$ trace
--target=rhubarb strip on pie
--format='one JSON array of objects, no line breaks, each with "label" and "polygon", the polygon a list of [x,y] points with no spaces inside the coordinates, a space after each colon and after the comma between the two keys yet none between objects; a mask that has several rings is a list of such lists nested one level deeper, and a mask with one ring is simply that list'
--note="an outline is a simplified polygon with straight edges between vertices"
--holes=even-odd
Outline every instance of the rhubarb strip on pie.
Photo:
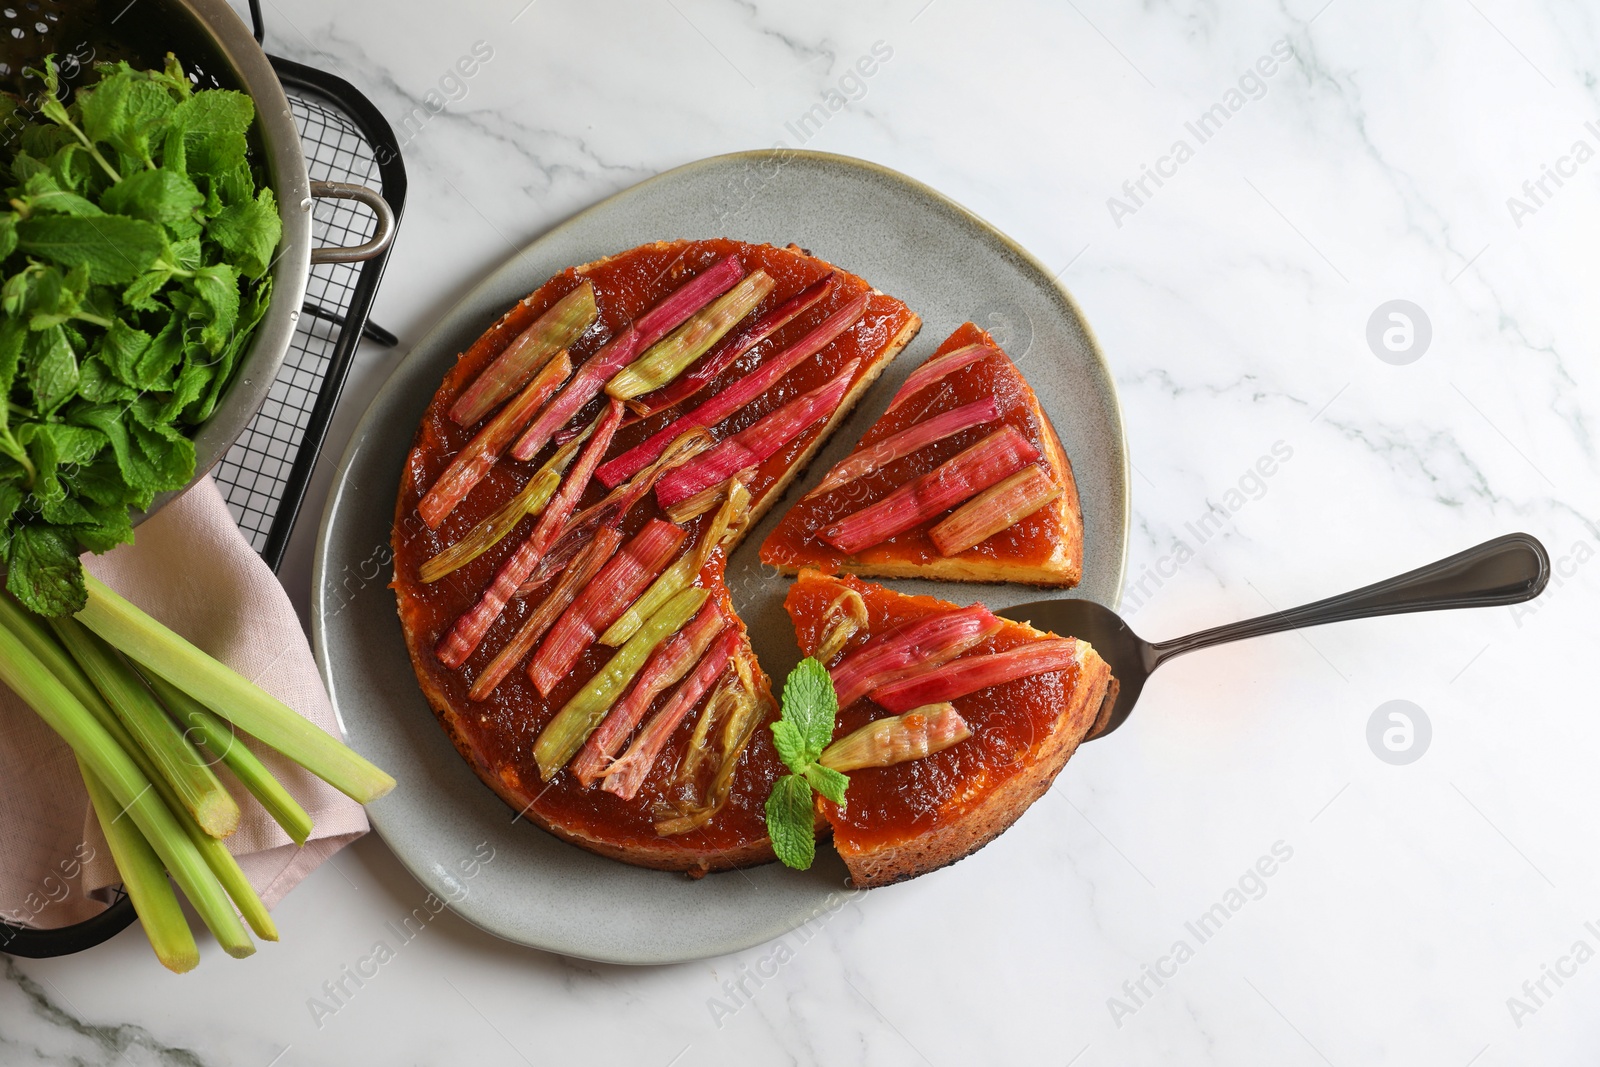
[{"label": "rhubarb strip on pie", "polygon": [[[802,653],[809,656],[825,645],[838,620],[842,594],[853,591],[866,606],[867,619],[824,664],[847,694],[865,692],[841,707],[833,738],[849,738],[868,724],[924,708],[935,725],[949,720],[949,704],[964,736],[922,757],[850,770],[844,809],[818,797],[819,811],[832,827],[834,843],[859,888],[887,885],[937,869],[971,854],[1003,832],[1047,789],[1117,689],[1107,664],[1090,645],[992,616],[980,606],[965,608],[932,597],[904,595],[848,575],[832,576],[804,569],[784,600]],[[940,647],[976,626],[987,630],[976,643],[968,642],[955,658],[925,657],[921,663],[893,652],[908,644],[927,649]]]},{"label": "rhubarb strip on pie", "polygon": [[[761,806],[781,768],[765,725],[777,709],[722,577],[729,550],[777,498],[921,323],[905,305],[850,274],[799,250],[723,240],[658,242],[563,271],[520,302],[459,357],[426,410],[402,473],[393,534],[395,588],[403,631],[419,682],[439,721],[474,772],[525,819],[591,851],[640,865],[696,873],[771,860]],[[496,420],[555,358],[542,350],[565,338],[550,324],[583,320],[551,308],[588,306],[584,286],[593,291],[595,320],[564,347],[571,370],[553,392]],[[662,488],[709,502],[664,542]],[[418,503],[487,426],[496,430],[462,460],[424,522]],[[526,489],[558,447],[568,448],[549,498]],[[696,588],[707,593],[693,619],[666,624],[657,616]],[[724,312],[760,289],[765,294],[735,323]],[[604,690],[607,707],[579,697],[591,685]],[[517,495],[544,503],[520,519]],[[463,426],[450,413],[481,410],[481,419]],[[569,707],[567,720],[539,746],[552,720]],[[491,365],[495,377],[473,389]],[[648,364],[623,373],[653,350]]]},{"label": "rhubarb strip on pie", "polygon": [[987,333],[970,322],[958,328],[903,384],[883,416],[864,434],[858,445],[788,512],[761,546],[761,561],[791,575],[803,567],[861,575],[1072,586],[1082,578],[1083,524],[1071,466],[1050,420],[1016,365]]}]

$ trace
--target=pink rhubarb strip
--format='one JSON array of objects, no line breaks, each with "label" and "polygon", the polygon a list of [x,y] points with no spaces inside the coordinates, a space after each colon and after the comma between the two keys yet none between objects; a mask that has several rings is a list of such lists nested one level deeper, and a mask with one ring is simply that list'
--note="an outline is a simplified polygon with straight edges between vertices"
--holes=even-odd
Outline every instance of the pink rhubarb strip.
[{"label": "pink rhubarb strip", "polygon": [[620,401],[611,401],[572,469],[547,505],[534,529],[502,565],[478,602],[460,617],[438,645],[437,656],[447,666],[456,670],[471,656],[512,597],[556,539],[590,480],[599,461],[609,446],[622,417],[623,407]]},{"label": "pink rhubarb strip", "polygon": [[843,552],[852,554],[881,543],[959,504],[1039,458],[1039,452],[1016,428],[1008,424],[929,472],[899,487],[883,498],[823,529],[821,538]]},{"label": "pink rhubarb strip", "polygon": [[751,402],[805,360],[820,351],[859,319],[868,306],[871,293],[862,293],[841,307],[802,338],[766,361],[751,374],[731,383],[697,407],[667,425],[630,450],[607,462],[597,474],[608,487],[618,484],[655,460],[674,439],[695,426],[713,427]]},{"label": "pink rhubarb strip", "polygon": [[694,618],[681,631],[662,643],[651,656],[627,694],[615,704],[600,725],[589,737],[568,768],[586,788],[602,774],[642,719],[654,699],[662,692],[682,679],[704,656],[711,643],[724,628],[725,622],[715,601],[709,598]]},{"label": "pink rhubarb strip", "polygon": [[563,350],[553,357],[515,398],[475,435],[469,444],[457,454],[419,503],[417,512],[430,529],[437,529],[448,515],[488,473],[511,440],[572,372],[569,355]]},{"label": "pink rhubarb strip", "polygon": [[646,777],[680,723],[724,673],[732,656],[739,647],[741,636],[738,628],[728,627],[685,679],[676,688],[667,702],[646,724],[624,754],[604,771],[603,790],[630,800],[636,796]]},{"label": "pink rhubarb strip", "polygon": [[599,392],[611,377],[652,345],[734,285],[745,272],[737,256],[728,256],[689,281],[627,327],[586,361],[561,392],[512,447],[511,456],[520,461],[528,461],[591,399]]},{"label": "pink rhubarb strip", "polygon": [[625,611],[676,554],[687,534],[683,528],[659,519],[652,519],[619,551],[612,556],[555,623],[528,667],[528,676],[542,695],[548,696],[562,677],[572,670],[588,646]]},{"label": "pink rhubarb strip", "polygon": [[678,404],[696,394],[739,358],[827,295],[835,285],[836,275],[830,274],[802,290],[787,301],[740,329],[699,360],[675,380],[662,388],[631,401],[630,408],[643,418]]},{"label": "pink rhubarb strip", "polygon": [[924,419],[872,445],[862,447],[836,465],[818,485],[805,496],[809,497],[819,495],[872,473],[915,451],[967,429],[998,418],[998,403],[993,397],[986,397]]},{"label": "pink rhubarb strip", "polygon": [[820,387],[798,396],[766,415],[744,430],[722,441],[707,453],[669,472],[661,478],[656,487],[657,501],[664,508],[669,508],[707,488],[721,483],[738,472],[758,466],[795,439],[808,427],[832,413],[838,408],[859,365],[859,360],[852,360],[832,379]]},{"label": "pink rhubarb strip", "polygon": [[951,701],[978,691],[1009,682],[1071,667],[1078,662],[1077,642],[1069,638],[1052,638],[1037,641],[1005,651],[965,657],[927,670],[874,690],[871,699],[892,712],[902,712],[931,703]]},{"label": "pink rhubarb strip", "polygon": [[541,601],[507,646],[500,651],[474,682],[468,695],[474,701],[484,701],[493,691],[532,650],[578,593],[595,575],[621,544],[624,535],[614,529],[602,526],[584,544],[582,552],[562,574],[561,579],[547,597]]},{"label": "pink rhubarb strip", "polygon": [[998,350],[988,344],[975,343],[930,359],[911,373],[892,399],[884,414],[895,410],[922,389],[967,366],[986,356],[998,354]]},{"label": "pink rhubarb strip", "polygon": [[981,643],[1002,628],[1002,622],[981,604],[919,619],[899,629],[876,636],[847,656],[829,671],[835,688],[839,706],[843,708],[873,691],[875,687],[896,681],[930,663],[943,664]]}]

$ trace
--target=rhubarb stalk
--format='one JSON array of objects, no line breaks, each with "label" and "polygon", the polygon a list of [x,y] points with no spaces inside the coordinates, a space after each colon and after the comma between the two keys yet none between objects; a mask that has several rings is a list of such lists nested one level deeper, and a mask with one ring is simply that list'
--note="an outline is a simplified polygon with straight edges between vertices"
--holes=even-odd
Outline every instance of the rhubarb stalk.
[{"label": "rhubarb stalk", "polygon": [[1001,628],[1002,622],[981,604],[921,618],[897,630],[880,634],[849,654],[829,671],[841,709],[870,693],[875,687],[899,679],[906,670],[916,671],[926,664],[942,664],[980,644]]},{"label": "rhubarb stalk", "polygon": [[683,528],[659,519],[652,519],[620,550],[612,556],[556,622],[528,666],[528,676],[542,695],[547,697],[554,687],[575,665],[600,632],[609,627],[659,573],[677,551],[687,534]]},{"label": "rhubarb stalk", "polygon": [[606,485],[615,485],[647,466],[676,438],[693,426],[713,427],[767,392],[778,380],[825,347],[864,315],[871,293],[863,293],[846,303],[803,337],[764,362],[749,375],[733,382],[695,408],[681,416],[630,450],[607,462],[597,474]]},{"label": "rhubarb stalk", "polygon": [[[697,428],[682,436],[651,466],[571,518],[556,543],[541,561],[539,566],[518,590],[518,596],[525,597],[535,592],[562,570],[601,524],[620,525],[635,504],[647,494],[665,471],[689,460],[712,447],[716,443],[707,430]],[[672,522],[680,521],[668,515]]]},{"label": "rhubarb stalk", "polygon": [[663,508],[670,508],[703,490],[722,483],[739,471],[757,467],[795,439],[811,425],[837,410],[859,365],[859,360],[852,360],[832,379],[820,387],[798,396],[764,416],[747,428],[727,438],[703,456],[672,471],[661,479],[656,488],[657,499]]},{"label": "rhubarb stalk", "polygon": [[697,275],[623,330],[586,361],[573,377],[511,448],[511,457],[524,462],[530,459],[603,388],[605,382],[669,332],[735,284],[744,272],[737,256],[729,256]]},{"label": "rhubarb stalk", "polygon": [[678,817],[658,821],[654,827],[659,835],[668,836],[692,831],[709,823],[723,807],[731,793],[733,778],[739,759],[763,718],[762,711],[767,705],[755,692],[751,670],[744,657],[737,654],[733,657],[737,681],[720,691],[728,694],[729,710],[723,715],[720,762],[699,803]]},{"label": "rhubarb stalk", "polygon": [[969,549],[1027,517],[1061,496],[1063,489],[1038,462],[1019,471],[979,494],[930,529],[930,538],[942,556],[949,557]]},{"label": "rhubarb stalk", "polygon": [[503,564],[477,603],[460,617],[438,645],[437,655],[444,664],[453,669],[459,668],[474,652],[489,629],[556,539],[590,480],[594,470],[610,443],[622,416],[622,403],[613,400],[601,417],[593,433],[585,444],[579,459],[545,509],[533,530]]},{"label": "rhubarb stalk", "polygon": [[450,409],[450,417],[461,426],[470,426],[521,388],[559,352],[574,344],[598,317],[592,282],[586,279],[577,288],[559,299],[503,350],[460,395]]},{"label": "rhubarb stalk", "polygon": [[46,619],[60,642],[99,691],[141,749],[148,753],[160,779],[170,787],[187,813],[210,836],[220,838],[235,832],[241,815],[239,807],[186,734],[171,719],[136,672],[118,652],[72,617]]},{"label": "rhubarb stalk", "polygon": [[878,501],[843,518],[822,531],[822,538],[845,553],[853,554],[883,542],[967,500],[1037,459],[1039,451],[1009,424],[966,449],[932,471],[902,485]]},{"label": "rhubarb stalk", "polygon": [[744,517],[748,509],[749,495],[742,485],[736,482],[719,512],[701,533],[694,546],[664,571],[656,580],[599,638],[600,643],[612,647],[619,646],[631,638],[645,620],[681,590],[689,586],[704,567],[711,554]]},{"label": "rhubarb stalk", "polygon": [[705,588],[692,588],[681,591],[649,618],[636,634],[613,655],[606,665],[578,690],[541,732],[534,746],[533,753],[543,779],[549,781],[579,749],[658,645],[677,632],[697,613],[711,593]]},{"label": "rhubarb stalk", "polygon": [[686,716],[726,671],[730,658],[740,644],[741,634],[736,628],[725,628],[688,675],[681,681],[661,709],[650,719],[623,755],[609,765],[603,772],[602,788],[629,801],[635,796],[673,734]]},{"label": "rhubarb stalk", "polygon": [[703,656],[725,624],[717,604],[709,598],[693,619],[680,632],[661,644],[653,654],[626,695],[616,703],[573,760],[571,769],[581,784],[587,787],[601,775],[642,719],[654,699],[689,673]]},{"label": "rhubarb stalk", "polygon": [[855,590],[846,588],[831,602],[823,614],[822,635],[812,656],[825,665],[839,654],[855,635],[869,627],[869,614],[864,599]]},{"label": "rhubarb stalk", "polygon": [[954,700],[972,693],[1011,681],[1070,668],[1080,660],[1078,642],[1069,638],[1051,638],[1034,641],[1005,651],[960,658],[939,666],[926,666],[909,676],[873,689],[871,700],[890,711],[901,712],[927,704]]},{"label": "rhubarb stalk", "polygon": [[629,401],[629,409],[640,419],[674,406],[695,395],[742,356],[827,295],[836,284],[837,274],[830,274],[805,288],[782,304],[728,336],[712,351],[664,388]]},{"label": "rhubarb stalk", "polygon": [[998,406],[994,397],[987,397],[935,415],[891,435],[872,445],[864,446],[836,465],[819,484],[805,495],[805,499],[820,495],[868,475],[913,452],[970,428],[998,418]]},{"label": "rhubarb stalk", "polygon": [[702,310],[697,312],[675,330],[610,379],[605,388],[606,394],[625,401],[662,388],[671,383],[752,311],[771,291],[776,282],[765,272],[758,270],[748,275]]},{"label": "rhubarb stalk", "polygon": [[920,390],[989,355],[999,354],[997,349],[985,343],[977,343],[931,358],[910,374],[891,400],[884,414],[892,412],[907,401]]},{"label": "rhubarb stalk", "polygon": [[[0,680],[30,706],[68,745],[110,794],[117,809],[132,820],[225,950],[235,958],[250,955],[256,949],[227,896],[180,821],[127,750],[83,704],[55,670],[45,665],[21,635],[20,607],[0,624]],[[68,670],[81,674],[74,663]]]},{"label": "rhubarb stalk", "polygon": [[545,403],[572,371],[570,359],[563,350],[545,365],[517,396],[489,421],[455,457],[418,503],[418,513],[430,529],[437,529],[449,514],[489,472],[512,439]]},{"label": "rhubarb stalk", "polygon": [[560,580],[533,612],[514,636],[475,680],[469,691],[469,700],[485,701],[493,691],[533,649],[579,592],[590,582],[621,543],[623,534],[611,527],[600,527],[581,549],[578,556],[562,571]]},{"label": "rhubarb stalk", "polygon": [[925,757],[949,747],[971,736],[972,731],[951,703],[945,702],[918,707],[902,714],[875,720],[827,746],[817,762],[841,773],[865,768],[889,766]]}]

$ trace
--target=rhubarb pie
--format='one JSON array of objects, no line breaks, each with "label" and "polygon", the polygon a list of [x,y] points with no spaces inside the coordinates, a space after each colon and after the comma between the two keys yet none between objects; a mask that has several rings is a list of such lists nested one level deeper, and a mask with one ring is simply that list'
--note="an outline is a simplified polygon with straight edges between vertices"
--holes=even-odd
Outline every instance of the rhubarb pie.
[{"label": "rhubarb pie", "polygon": [[655,243],[559,273],[507,312],[447,372],[420,425],[403,471],[393,534],[394,588],[413,666],[436,715],[473,770],[520,815],[585,848],[635,864],[696,872],[770,860],[762,806],[780,767],[767,726],[777,709],[722,580],[726,556],[921,324],[904,304],[799,249],[701,239]]},{"label": "rhubarb pie", "polygon": [[785,600],[801,651],[822,661],[832,677],[840,708],[833,741],[820,762],[849,776],[844,808],[819,797],[816,802],[857,887],[885,886],[943,867],[974,852],[1003,832],[1045,791],[1118,690],[1107,664],[1087,642],[1055,636],[993,615],[980,604],[965,608],[931,597],[900,594],[850,576],[829,576],[803,569]]},{"label": "rhubarb pie", "polygon": [[761,561],[789,575],[806,566],[861,575],[1073,586],[1081,578],[1083,526],[1072,469],[1049,419],[1014,363],[988,334],[970,322],[957,329],[926,362],[912,372],[859,444],[790,510],[761,546]]}]

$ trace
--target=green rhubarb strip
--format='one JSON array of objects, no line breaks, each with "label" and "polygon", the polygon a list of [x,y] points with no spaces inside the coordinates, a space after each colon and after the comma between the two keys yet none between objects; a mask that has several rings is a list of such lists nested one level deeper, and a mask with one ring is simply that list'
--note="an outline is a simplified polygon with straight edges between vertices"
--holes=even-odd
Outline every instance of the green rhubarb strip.
[{"label": "green rhubarb strip", "polygon": [[668,567],[598,639],[600,644],[610,647],[621,646],[632,637],[649,617],[676,594],[691,584],[734,522],[740,519],[748,501],[748,492],[741,482],[735,481],[730,487],[727,500],[693,546]]},{"label": "green rhubarb strip", "polygon": [[79,768],[98,821],[110,848],[114,863],[150,944],[161,964],[177,974],[194,969],[199,960],[198,947],[161,860],[131,818],[124,818],[109,790],[80,758]]},{"label": "green rhubarb strip", "polygon": [[549,780],[570,760],[600,723],[657,646],[677,632],[695,615],[709,596],[709,590],[697,587],[680,591],[647,619],[643,625],[611,658],[606,665],[576,692],[543,730],[535,743],[534,754],[543,779]]},{"label": "green rhubarb strip", "polygon": [[152,672],[143,675],[158,698],[185,729],[186,734],[192,733],[215,758],[222,760],[245,787],[297,845],[305,845],[313,828],[313,819],[275,777],[231,725],[160,676]]},{"label": "green rhubarb strip", "polygon": [[[256,948],[218,879],[183,824],[187,821],[163,800],[159,783],[140,769],[127,747],[132,738],[119,741],[75,694],[94,687],[42,626],[9,598],[0,598],[0,681],[7,685],[61,737],[108,790],[117,809],[131,818],[225,951],[237,958],[251,955]],[[50,645],[56,650],[49,667],[37,653]],[[72,686],[64,679],[77,677]],[[193,832],[205,836],[196,825]]]},{"label": "green rhubarb strip", "polygon": [[154,698],[142,680],[114,649],[70,617],[47,620],[62,645],[66,648],[151,760],[161,779],[171,786],[179,801],[205,831],[213,837],[225,837],[237,828],[241,811],[204,758]]},{"label": "green rhubarb strip", "polygon": [[774,279],[758,269],[748,275],[705,308],[697,312],[669,335],[611,378],[606,387],[607,394],[618,399],[627,400],[662,388],[671,383],[708,351],[771,292],[775,284]]},{"label": "green rhubarb strip", "polygon": [[92,575],[85,575],[88,596],[86,605],[76,618],[139,664],[160,675],[215,712],[364,805],[386,794],[395,786],[392,777],[239,674],[220,663],[116,593]]},{"label": "green rhubarb strip", "polygon": [[481,522],[459,540],[423,563],[417,573],[423,583],[435,582],[477,558],[504,538],[524,517],[541,513],[560,482],[560,474],[552,470],[538,472],[500,511]]},{"label": "green rhubarb strip", "polygon": [[592,283],[586,279],[577,288],[557,301],[507,347],[472,383],[453,404],[450,413],[452,419],[463,427],[475,423],[496,406],[521,389],[559,351],[572,345],[597,318],[597,310]]}]

